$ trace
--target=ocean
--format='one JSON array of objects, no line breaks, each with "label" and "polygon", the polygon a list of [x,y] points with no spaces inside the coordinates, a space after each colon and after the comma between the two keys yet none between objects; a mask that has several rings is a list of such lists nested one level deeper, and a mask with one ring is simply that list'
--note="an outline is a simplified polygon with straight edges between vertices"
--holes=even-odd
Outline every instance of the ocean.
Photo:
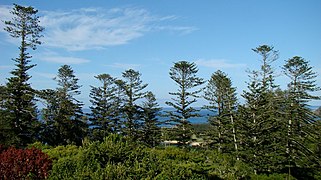
[{"label": "ocean", "polygon": [[[200,110],[197,113],[201,116],[197,117],[194,117],[189,119],[189,121],[193,124],[203,124],[208,123],[208,117],[210,116],[214,116],[216,113],[199,107],[194,109]],[[165,107],[160,111],[160,115],[157,117],[160,122],[163,122],[169,119],[168,117],[164,117],[166,111],[175,111],[175,109],[170,107]],[[90,109],[86,108],[82,110],[84,113],[89,114],[91,112]],[[316,110],[319,106],[309,106],[309,107],[312,111]]]},{"label": "ocean", "polygon": [[[199,117],[194,117],[189,119],[189,121],[193,124],[201,124],[208,123],[208,117],[209,115],[212,116],[216,114],[208,110],[199,108],[195,108],[200,111],[197,113],[201,116]],[[168,117],[164,117],[164,116],[166,113],[166,111],[175,111],[175,109],[174,108],[166,107],[164,108],[162,108],[161,112],[160,110],[160,115],[157,117],[160,122],[161,122],[165,121],[169,119]],[[83,112],[87,114],[87,113],[89,114],[91,112],[90,109],[86,109],[88,108],[84,109],[83,108]]]},{"label": "ocean", "polygon": [[[198,110],[200,110],[196,113],[199,114],[199,117],[195,117],[188,119],[192,124],[203,124],[208,123],[208,116],[212,116],[216,114],[216,113],[213,112],[205,109],[199,108],[194,108]],[[166,107],[167,108],[163,108],[161,112],[159,113],[163,115],[164,115],[166,111],[175,111],[175,109],[174,108]],[[161,122],[170,119],[167,117],[158,116],[159,121],[161,121]]]}]

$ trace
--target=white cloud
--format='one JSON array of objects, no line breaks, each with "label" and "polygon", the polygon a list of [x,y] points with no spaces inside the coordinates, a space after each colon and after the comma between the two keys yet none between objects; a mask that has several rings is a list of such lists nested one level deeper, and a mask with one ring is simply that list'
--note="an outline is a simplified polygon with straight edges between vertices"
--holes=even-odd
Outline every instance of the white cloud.
[{"label": "white cloud", "polygon": [[2,70],[7,69],[13,69],[14,67],[15,66],[4,65],[2,66],[1,64],[0,69],[4,69]]},{"label": "white cloud", "polygon": [[154,28],[157,30],[164,30],[176,33],[178,32],[180,35],[184,35],[192,33],[192,32],[197,30],[199,29],[195,27],[183,26],[159,26]]},{"label": "white cloud", "polygon": [[54,47],[63,48],[72,51],[94,49],[100,49],[105,47],[125,44],[136,38],[143,36],[146,32],[164,30],[177,32],[183,34],[191,33],[193,31],[197,29],[193,27],[168,26],[162,26],[162,22],[174,21],[178,17],[172,16],[168,16],[160,17],[152,15],[145,9],[131,8],[116,8],[107,10],[98,8],[89,8],[85,9],[80,9],[68,12],[57,11],[55,12],[44,11],[44,16],[40,18],[41,23],[46,29],[44,39],[44,45]]},{"label": "white cloud", "polygon": [[[106,47],[126,44],[133,40],[143,36],[148,32],[163,31],[168,31],[183,35],[190,33],[198,29],[194,27],[184,26],[177,25],[178,17],[174,15],[162,16],[153,15],[148,10],[137,8],[115,8],[111,9],[95,8],[83,8],[70,11],[43,11],[39,11],[41,26],[45,27],[44,36],[42,39],[44,46],[51,47],[62,48],[71,51],[77,51],[93,49],[102,49]],[[0,5],[0,16],[1,20],[8,20],[12,18],[10,11],[13,7]],[[0,33],[6,31],[2,30],[5,26],[3,22],[0,22]],[[6,41],[13,43],[17,43],[8,35]]]},{"label": "white cloud", "polygon": [[36,72],[34,74],[41,77],[45,78],[52,79],[57,76],[55,75],[57,74],[50,73]]},{"label": "white cloud", "polygon": [[107,65],[105,66],[116,68],[127,70],[128,69],[136,69],[140,67],[142,65],[137,64],[133,64],[121,63],[114,63],[111,65]]},{"label": "white cloud", "polygon": [[95,79],[94,77],[98,75],[98,73],[78,73],[76,72],[75,74],[78,79],[79,77],[79,80],[86,84],[89,83],[89,84],[92,83],[93,79],[94,81]]},{"label": "white cloud", "polygon": [[3,44],[6,42],[8,42],[15,45],[19,45],[19,39],[11,37],[8,32],[7,32],[3,29],[6,27],[5,22],[10,20],[14,17],[13,16],[10,12],[12,10],[12,6],[4,5],[0,5],[0,33],[4,33],[5,34],[5,38],[4,39],[0,39],[0,43]]},{"label": "white cloud", "polygon": [[58,56],[55,56],[51,57],[44,57],[40,59],[40,60],[48,62],[64,64],[81,64],[90,62],[89,60],[81,58],[69,57]]},{"label": "white cloud", "polygon": [[[75,76],[82,81],[86,81],[94,79],[94,75],[95,76],[98,74],[96,73],[77,73],[76,71]],[[47,79],[51,79],[53,80],[56,76],[57,78],[57,74],[52,73],[40,72],[34,72],[34,75]]]},{"label": "white cloud", "polygon": [[237,68],[246,67],[246,64],[233,63],[229,63],[229,62],[223,59],[216,59],[208,60],[204,60],[200,59],[202,60],[198,60],[194,62],[199,66],[214,68]]},{"label": "white cloud", "polygon": [[0,19],[1,17],[0,21],[1,19],[0,24],[0,32],[5,32],[4,29],[5,25],[4,21],[11,20],[12,16],[13,17],[11,13],[10,12],[11,8],[12,10],[12,6],[2,5],[0,5]]}]

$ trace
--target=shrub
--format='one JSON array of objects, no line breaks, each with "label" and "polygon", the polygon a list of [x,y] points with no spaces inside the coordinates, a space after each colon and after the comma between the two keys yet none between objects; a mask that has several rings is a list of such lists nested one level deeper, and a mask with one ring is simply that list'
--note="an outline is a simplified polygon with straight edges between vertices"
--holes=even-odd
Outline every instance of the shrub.
[{"label": "shrub", "polygon": [[215,152],[198,149],[173,147],[159,148],[151,148],[138,144],[127,138],[116,134],[112,134],[105,138],[104,141],[88,142],[81,147],[73,146],[61,146],[51,149],[46,149],[50,157],[54,158],[54,164],[49,179],[139,179],[248,179],[252,170],[243,163],[230,156]]},{"label": "shrub", "polygon": [[294,180],[297,179],[292,176],[289,177],[288,174],[272,174],[268,175],[264,174],[261,174],[257,175],[253,175],[252,174],[251,179],[269,180],[280,180],[289,179]]},{"label": "shrub", "polygon": [[0,154],[5,150],[7,149],[4,145],[0,144]]},{"label": "shrub", "polygon": [[42,143],[38,141],[33,143],[28,145],[27,148],[32,149],[30,148],[34,148],[42,150],[44,153],[44,150],[52,148],[51,146],[50,146]]},{"label": "shrub", "polygon": [[137,153],[137,149],[133,143],[131,143],[121,136],[114,134],[107,137],[101,142],[98,141],[94,142],[87,142],[83,147],[79,147],[70,145],[64,146],[59,146],[52,149],[48,149],[44,150],[49,154],[50,157],[54,159],[54,164],[52,170],[51,175],[48,179],[59,179],[63,178],[68,179],[81,179],[85,178],[94,179],[115,179],[116,177],[121,179],[127,174],[128,168],[124,170],[125,165],[123,163],[125,162]]},{"label": "shrub", "polygon": [[52,162],[49,157],[49,156],[44,153],[40,150],[34,148],[28,149],[18,149],[11,147],[1,152],[0,157],[0,179],[44,179],[48,177],[48,173],[52,166]]},{"label": "shrub", "polygon": [[74,145],[68,145],[64,146],[58,146],[51,149],[44,149],[43,151],[47,154],[53,159],[56,160],[61,158],[74,156],[78,154],[81,149],[81,148]]}]

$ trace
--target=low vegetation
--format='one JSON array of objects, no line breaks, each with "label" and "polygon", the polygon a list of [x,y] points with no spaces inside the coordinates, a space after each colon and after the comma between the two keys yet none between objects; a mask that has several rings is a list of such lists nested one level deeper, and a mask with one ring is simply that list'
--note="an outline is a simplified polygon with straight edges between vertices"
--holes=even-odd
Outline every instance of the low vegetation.
[{"label": "low vegetation", "polygon": [[46,154],[40,150],[35,148],[25,149],[18,149],[13,147],[5,148],[0,148],[0,179],[45,179],[49,177],[49,173],[52,167],[52,161],[50,157]]},{"label": "low vegetation", "polygon": [[[245,101],[242,105],[237,100],[236,90],[227,74],[219,70],[213,73],[208,82],[197,76],[198,70],[195,63],[186,61],[175,62],[169,73],[170,77],[177,86],[177,91],[168,93],[173,97],[165,103],[175,110],[160,114],[161,110],[153,93],[146,90],[147,85],[141,79],[141,73],[132,69],[125,70],[120,78],[115,78],[106,73],[94,77],[102,84],[92,87],[89,95],[91,104],[89,113],[83,113],[83,103],[76,98],[81,93],[77,78],[71,66],[67,65],[60,66],[56,78],[57,88],[37,90],[30,87],[28,70],[34,67],[31,63],[30,50],[35,50],[37,45],[42,44],[39,40],[43,28],[39,26],[38,12],[34,8],[15,5],[12,11],[14,18],[10,21],[5,21],[5,30],[13,37],[20,39],[19,56],[13,60],[16,66],[6,84],[0,86],[0,179],[180,179],[321,179],[321,133],[320,108],[315,113],[307,106],[311,100],[320,100],[319,96],[313,94],[321,89],[316,83],[317,74],[304,58],[296,56],[286,60],[282,68],[283,74],[288,77],[288,89],[282,89],[275,82],[276,77],[272,63],[278,59],[278,52],[272,46],[262,45],[252,50],[261,58],[261,66],[256,70],[249,71],[248,87],[241,95]],[[192,125],[189,119],[199,116],[199,110],[193,106],[199,98],[204,98],[207,103],[203,108],[213,112],[208,118],[209,125]],[[163,147],[164,141],[175,140],[175,146]],[[36,100],[46,104],[43,109],[37,109]],[[197,147],[190,146],[192,141],[198,142]],[[159,121],[160,116],[166,120]],[[40,110],[42,117],[38,119]]]}]

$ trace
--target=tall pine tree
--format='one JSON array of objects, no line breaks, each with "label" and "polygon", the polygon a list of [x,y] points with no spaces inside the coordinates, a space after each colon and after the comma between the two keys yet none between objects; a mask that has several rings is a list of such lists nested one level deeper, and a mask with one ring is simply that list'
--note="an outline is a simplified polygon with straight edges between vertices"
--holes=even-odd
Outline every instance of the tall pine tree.
[{"label": "tall pine tree", "polygon": [[154,147],[158,145],[160,141],[160,129],[158,120],[157,116],[160,115],[160,111],[161,109],[156,101],[155,95],[151,92],[147,92],[146,96],[145,97],[146,100],[144,101],[142,106],[143,110],[142,120],[143,120],[142,124],[142,128],[141,130],[142,132],[141,141],[148,145],[152,147]]},{"label": "tall pine tree", "polygon": [[91,135],[92,139],[97,140],[101,140],[109,134],[118,132],[120,127],[120,119],[117,115],[119,110],[118,101],[118,97],[116,96],[117,88],[115,84],[115,79],[108,74],[101,74],[94,77],[102,83],[102,85],[98,87],[91,86],[90,99],[92,106],[90,106],[91,112],[90,124],[91,128]]},{"label": "tall pine tree", "polygon": [[87,132],[87,123],[83,118],[82,106],[83,104],[74,97],[80,94],[78,82],[78,78],[74,75],[74,71],[72,69],[69,65],[64,65],[59,68],[57,77],[53,79],[56,80],[58,84],[57,90],[47,90],[43,91],[44,96],[43,97],[47,102],[47,106],[48,107],[44,108],[45,114],[44,112],[45,126],[50,126],[52,131],[46,132],[44,136],[45,142],[50,143],[53,145],[60,145],[73,144],[80,145]]},{"label": "tall pine tree", "polygon": [[139,139],[140,135],[139,129],[141,128],[141,119],[143,110],[141,104],[140,106],[139,101],[143,99],[146,95],[147,91],[146,93],[144,90],[147,86],[147,84],[143,84],[143,82],[141,79],[141,75],[139,72],[132,69],[130,69],[123,72],[122,76],[123,80],[121,80],[117,81],[118,86],[122,89],[123,93],[124,93],[122,98],[123,102],[122,111],[124,122],[125,127],[122,128],[124,134],[134,139],[135,140]]},{"label": "tall pine tree", "polygon": [[318,133],[314,131],[313,127],[316,123],[316,117],[314,113],[312,113],[307,104],[310,100],[319,100],[321,97],[310,94],[320,90],[316,83],[317,74],[312,69],[308,61],[296,55],[295,57],[288,59],[283,67],[284,72],[291,80],[288,86],[288,109],[287,107],[288,131],[287,142],[288,166],[289,174],[302,179],[302,174],[308,173],[307,168],[314,166],[320,167],[320,159],[316,156],[314,151],[309,145],[318,138]]},{"label": "tall pine tree", "polygon": [[278,53],[272,46],[262,45],[252,50],[262,57],[260,70],[254,71],[250,71],[250,76],[251,80],[248,84],[248,91],[244,91],[242,96],[246,101],[244,105],[239,107],[240,120],[240,134],[242,135],[241,140],[242,158],[253,166],[255,173],[270,173],[279,168],[284,160],[282,155],[285,143],[283,143],[285,135],[283,130],[284,126],[284,122],[282,117],[282,113],[279,108],[282,103],[282,99],[278,99],[275,95],[275,88],[278,87],[274,83],[275,74],[271,64],[273,62],[277,59]]},{"label": "tall pine tree", "polygon": [[178,87],[178,92],[170,92],[169,94],[176,98],[172,98],[172,102],[167,100],[166,104],[174,108],[176,111],[168,111],[167,115],[170,119],[169,121],[171,124],[177,127],[172,129],[176,132],[173,132],[176,139],[181,145],[185,145],[190,140],[192,133],[192,128],[191,124],[189,120],[190,118],[199,116],[196,109],[194,107],[190,106],[197,101],[198,96],[202,89],[195,89],[204,83],[204,80],[196,75],[198,71],[196,64],[185,61],[180,61],[175,63],[173,67],[171,67],[169,74],[171,79],[175,82]]},{"label": "tall pine tree", "polygon": [[238,145],[236,135],[236,128],[235,124],[236,114],[237,101],[236,94],[236,88],[232,87],[232,83],[230,79],[226,74],[219,70],[212,74],[211,79],[209,80],[204,93],[204,98],[208,101],[209,105],[206,105],[205,108],[217,114],[208,118],[214,130],[212,136],[213,136],[214,144],[217,148],[219,152],[223,152],[227,153],[234,152],[236,153],[238,150]]},{"label": "tall pine tree", "polygon": [[44,28],[39,25],[39,18],[37,15],[38,11],[31,7],[26,7],[15,4],[11,13],[14,17],[9,21],[5,21],[6,27],[3,29],[8,32],[12,38],[20,39],[19,56],[13,60],[15,63],[16,69],[10,72],[13,76],[9,78],[6,87],[6,99],[4,107],[5,111],[5,120],[9,121],[10,129],[14,135],[14,140],[16,145],[23,146],[36,140],[38,131],[39,124],[37,119],[37,115],[35,103],[35,91],[31,86],[29,82],[31,77],[27,72],[36,65],[28,65],[31,61],[32,56],[28,53],[28,49],[36,50],[37,45],[41,44],[39,39]]}]

